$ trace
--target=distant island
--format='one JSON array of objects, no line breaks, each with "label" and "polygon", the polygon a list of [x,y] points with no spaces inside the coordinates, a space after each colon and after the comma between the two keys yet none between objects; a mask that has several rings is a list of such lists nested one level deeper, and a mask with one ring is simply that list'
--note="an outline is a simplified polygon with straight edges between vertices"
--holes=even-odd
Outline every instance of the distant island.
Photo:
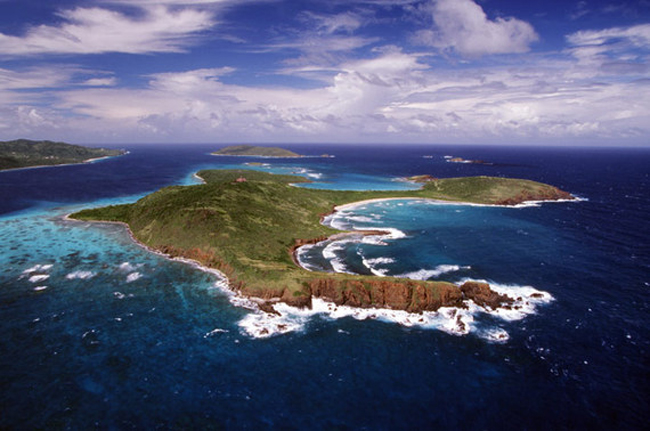
[{"label": "distant island", "polygon": [[445,156],[445,160],[448,162],[452,163],[473,164],[493,165],[492,164],[492,163],[481,160],[463,159],[465,158],[450,156]]},{"label": "distant island", "polygon": [[267,147],[247,145],[238,145],[234,146],[228,146],[212,153],[212,155],[235,156],[248,156],[271,157],[279,157],[283,158],[290,157],[302,157],[302,155],[296,153],[279,147]]},{"label": "distant island", "polygon": [[206,182],[200,185],[166,187],[131,204],[83,210],[69,216],[77,220],[120,222],[129,226],[133,238],[151,249],[171,256],[191,259],[225,274],[231,289],[249,298],[257,298],[261,309],[274,313],[273,303],[277,301],[300,307],[311,307],[312,296],[327,299],[341,305],[398,309],[413,312],[434,311],[443,306],[463,306],[463,301],[470,299],[479,305],[494,308],[511,306],[513,300],[491,290],[488,284],[469,282],[460,286],[450,283],[374,276],[311,272],[299,267],[294,251],[301,246],[326,240],[334,235],[381,235],[381,231],[344,233],[320,223],[324,216],[336,210],[337,206],[371,199],[414,198],[489,204],[514,204],[529,200],[547,200],[572,199],[571,195],[552,186],[525,180],[485,177],[441,179],[423,176],[413,178],[423,183],[421,189],[408,191],[342,191],[292,187],[292,183],[309,182],[306,178],[247,170],[206,170],[196,174]]},{"label": "distant island", "polygon": [[47,141],[49,140],[36,141],[23,139],[8,141],[0,141],[0,170],[14,169],[30,167],[82,163],[101,158],[121,155],[125,153],[123,150],[118,150],[99,148],[93,148],[59,142]]}]

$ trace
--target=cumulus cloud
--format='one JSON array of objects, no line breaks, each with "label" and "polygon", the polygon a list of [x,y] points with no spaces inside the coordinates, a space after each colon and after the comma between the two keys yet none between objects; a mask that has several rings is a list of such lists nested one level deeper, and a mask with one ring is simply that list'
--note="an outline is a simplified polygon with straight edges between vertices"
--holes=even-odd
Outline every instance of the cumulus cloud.
[{"label": "cumulus cloud", "polygon": [[513,18],[504,18],[498,17],[491,21],[480,6],[471,0],[433,0],[425,9],[431,16],[433,23],[433,29],[418,32],[415,40],[445,50],[451,50],[463,56],[470,57],[476,57],[488,54],[522,53],[528,51],[532,43],[538,40],[538,35],[529,23]]},{"label": "cumulus cloud", "polygon": [[[460,142],[490,141],[495,142],[547,141],[579,138],[586,139],[612,139],[623,137],[639,139],[650,131],[650,80],[637,79],[602,82],[601,78],[576,80],[572,68],[578,62],[573,57],[532,59],[517,66],[485,67],[462,71],[434,69],[425,64],[421,55],[404,52],[397,47],[384,47],[367,58],[342,62],[320,88],[307,89],[234,85],[221,82],[223,77],[235,71],[231,69],[201,69],[152,75],[147,87],[139,90],[112,88],[91,88],[84,91],[71,90],[59,93],[58,111],[75,111],[72,121],[63,119],[61,124],[38,111],[43,121],[87,130],[92,123],[94,135],[119,132],[146,140],[242,141],[281,141]],[[24,111],[23,122],[35,120]]]},{"label": "cumulus cloud", "polygon": [[[311,13],[302,16],[304,26],[263,47],[275,55],[283,69],[265,72],[319,77],[308,89],[268,85],[236,78],[239,71],[232,67],[176,68],[141,76],[146,83],[138,87],[120,87],[118,78],[110,73],[60,65],[16,70],[0,69],[0,131],[28,136],[46,136],[93,142],[126,141],[132,142],[249,141],[349,142],[354,141],[379,142],[545,142],[579,138],[588,140],[630,138],[641,142],[650,132],[650,77],[647,62],[650,34],[647,25],[576,32],[567,36],[566,51],[499,57],[498,61],[474,62],[471,67],[440,66],[445,60],[398,46],[377,46],[380,40],[361,33],[368,18],[359,14],[324,15]],[[50,52],[63,52],[62,32],[75,36],[88,52],[107,52],[113,49],[112,36],[101,45],[83,32],[108,31],[98,19],[105,13],[117,23],[118,41],[122,31],[133,31],[142,44],[142,53],[185,49],[215,16],[187,6],[231,2],[136,0],[147,12],[138,19],[147,29],[123,30],[137,18],[101,9],[82,9],[94,19],[72,10],[61,25],[45,28],[52,32]],[[419,35],[431,46],[466,57],[500,53],[524,53],[537,36],[530,25],[514,18],[490,19],[477,4],[469,0],[440,0],[428,3],[432,29]],[[36,27],[24,35],[15,50],[38,47],[47,32]],[[162,24],[190,11],[179,28],[170,30]],[[150,40],[157,31],[168,39]],[[383,0],[365,2],[383,5]],[[131,46],[124,41],[123,53]]]},{"label": "cumulus cloud", "polygon": [[143,17],[131,17],[119,12],[101,8],[77,8],[59,12],[63,22],[58,25],[43,25],[31,28],[23,36],[11,36],[0,33],[0,53],[9,56],[16,56],[46,54],[89,54],[113,52],[137,54],[159,52],[179,52],[192,43],[198,34],[214,25],[212,14],[205,11],[189,9],[172,10],[164,6],[156,6],[145,9]]}]

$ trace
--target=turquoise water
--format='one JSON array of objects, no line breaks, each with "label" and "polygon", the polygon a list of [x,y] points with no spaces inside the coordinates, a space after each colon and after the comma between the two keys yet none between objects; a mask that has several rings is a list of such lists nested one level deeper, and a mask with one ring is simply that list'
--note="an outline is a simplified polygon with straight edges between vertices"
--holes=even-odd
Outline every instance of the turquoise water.
[{"label": "turquoise water", "polygon": [[[546,204],[537,207],[503,208],[434,204],[418,201],[389,201],[345,209],[328,222],[342,228],[391,228],[391,235],[315,245],[302,256],[309,268],[457,281],[486,279],[499,289],[520,294],[525,311],[514,317],[474,309],[415,317],[392,312],[333,309],[319,302],[313,311],[282,309],[284,317],[268,319],[223,289],[223,281],[218,275],[151,253],[132,242],[123,226],[66,221],[64,215],[79,208],[134,200],[164,185],[194,183],[193,173],[202,168],[236,166],[253,161],[209,156],[210,146],[173,146],[156,148],[132,147],[130,155],[89,165],[0,173],[0,317],[3,335],[0,339],[0,429],[420,429],[424,428],[517,429],[642,429],[648,418],[648,270],[650,266],[650,244],[646,218],[650,205],[647,151],[407,147],[370,152],[367,147],[305,147],[301,150],[337,155],[330,159],[264,160],[274,172],[298,172],[333,188],[413,187],[394,179],[417,174],[441,176],[481,174],[546,180],[586,199],[579,202]],[[495,166],[455,165],[443,161],[446,154],[498,162]],[[460,317],[470,330],[460,332],[453,324]],[[264,328],[288,328],[273,335],[259,333]],[[530,294],[542,291],[543,300],[532,301]]]}]

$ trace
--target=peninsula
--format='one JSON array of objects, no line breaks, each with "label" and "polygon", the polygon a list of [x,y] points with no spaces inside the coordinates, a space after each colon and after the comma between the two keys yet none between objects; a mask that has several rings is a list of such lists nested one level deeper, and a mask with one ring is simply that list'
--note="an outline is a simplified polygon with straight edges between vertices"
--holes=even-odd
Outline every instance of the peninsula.
[{"label": "peninsula", "polygon": [[24,168],[31,167],[81,163],[90,161],[94,159],[122,155],[126,151],[120,150],[88,147],[44,140],[42,141],[36,141],[24,139],[18,139],[11,141],[4,141],[0,142],[0,170]]},{"label": "peninsula", "polygon": [[420,281],[387,277],[311,272],[297,265],[294,252],[300,246],[321,241],[341,232],[322,224],[322,218],[336,210],[336,206],[372,199],[409,198],[510,205],[529,200],[571,199],[571,195],[552,186],[525,180],[485,177],[440,179],[420,175],[421,189],[409,191],[347,191],[325,190],[296,187],[290,184],[310,181],[302,177],[272,174],[249,170],[206,170],[197,173],[206,183],[199,185],[166,187],[131,204],[84,210],[69,217],[80,220],[121,222],[127,224],[134,238],[151,249],[176,257],[192,259],[207,267],[219,270],[226,275],[231,289],[249,298],[258,298],[262,309],[273,312],[272,304],[278,300],[299,307],[310,307],[312,297],[320,297],[342,305],[399,309],[413,312],[434,311],[443,306],[463,306],[463,301],[470,299],[480,305],[494,308],[502,306],[508,307],[512,300],[491,290],[487,284],[469,282],[460,286],[445,282]]},{"label": "peninsula", "polygon": [[212,155],[233,156],[248,156],[271,157],[285,158],[292,157],[303,157],[299,154],[279,147],[267,147],[247,145],[238,145],[234,146],[228,146],[212,153]]}]

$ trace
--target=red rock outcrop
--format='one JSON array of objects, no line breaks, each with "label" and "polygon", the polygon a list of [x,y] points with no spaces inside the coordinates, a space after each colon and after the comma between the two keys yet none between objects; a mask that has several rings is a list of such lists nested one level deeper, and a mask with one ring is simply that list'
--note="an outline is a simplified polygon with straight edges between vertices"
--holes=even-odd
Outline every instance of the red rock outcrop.
[{"label": "red rock outcrop", "polygon": [[554,187],[550,187],[536,192],[526,191],[520,192],[517,196],[501,200],[495,203],[497,205],[505,205],[510,206],[520,204],[529,201],[548,201],[568,199],[573,199],[573,196],[567,192]]},{"label": "red rock outcrop", "polygon": [[459,288],[451,283],[441,282],[428,282],[403,279],[392,279],[380,280],[374,279],[362,280],[345,280],[330,278],[318,278],[310,280],[306,283],[311,295],[331,301],[338,305],[366,308],[372,307],[396,309],[417,313],[424,311],[434,311],[443,306],[463,306],[463,294]]},{"label": "red rock outcrop", "polygon": [[510,305],[513,303],[513,299],[507,296],[498,293],[491,290],[488,283],[476,282],[469,281],[460,286],[460,289],[465,299],[471,300],[479,306],[495,309],[505,305]]}]

